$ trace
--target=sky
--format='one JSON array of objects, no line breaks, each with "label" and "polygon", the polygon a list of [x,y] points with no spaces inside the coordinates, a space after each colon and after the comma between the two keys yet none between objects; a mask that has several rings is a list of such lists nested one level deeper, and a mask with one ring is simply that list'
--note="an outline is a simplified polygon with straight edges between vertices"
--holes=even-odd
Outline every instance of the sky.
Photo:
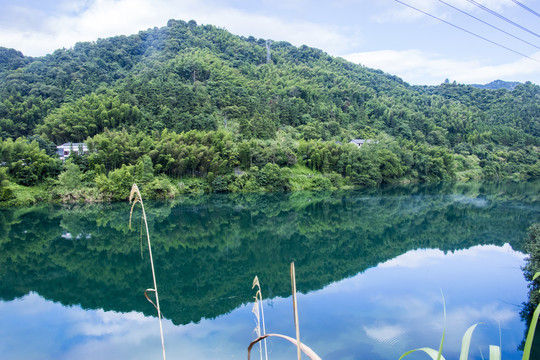
[{"label": "sky", "polygon": [[[225,29],[234,34],[278,41],[287,41],[297,46],[306,45],[321,49],[329,54],[400,77],[408,83],[416,85],[437,85],[447,80],[467,84],[483,84],[498,80],[540,83],[540,1],[536,0],[334,0],[76,0],[0,0],[0,46],[17,49],[27,56],[43,56],[59,48],[69,48],[79,41],[91,41],[112,36],[133,34],[146,29],[165,26],[169,19],[194,20],[199,24],[211,24]],[[473,3],[494,11],[495,16]],[[416,7],[430,16],[408,7]],[[500,15],[511,22],[505,21],[495,15]]]}]

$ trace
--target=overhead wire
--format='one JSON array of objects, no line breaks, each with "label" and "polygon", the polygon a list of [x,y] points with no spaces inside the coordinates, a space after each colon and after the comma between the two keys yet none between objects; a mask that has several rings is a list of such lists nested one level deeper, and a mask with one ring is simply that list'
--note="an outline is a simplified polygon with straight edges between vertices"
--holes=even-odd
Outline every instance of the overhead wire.
[{"label": "overhead wire", "polygon": [[440,18],[427,12],[410,5],[399,0],[393,0],[412,9],[449,25],[476,37],[495,45],[512,52],[516,54],[529,59],[540,63],[540,61],[527,55],[514,50],[496,42],[486,38],[473,32]]},{"label": "overhead wire", "polygon": [[520,6],[531,13],[539,17],[540,17],[540,14],[537,12],[528,7],[522,3],[516,0],[510,0]]},{"label": "overhead wire", "polygon": [[474,19],[478,21],[510,36],[529,45],[538,49],[540,49],[540,47],[525,40],[508,32],[493,25],[471,14],[467,13],[467,12],[456,7],[442,0],[437,0],[440,2]]},{"label": "overhead wire", "polygon": [[540,38],[540,35],[520,25],[500,14],[473,0],[467,0],[469,3],[473,4],[483,10],[505,21],[529,33]]}]

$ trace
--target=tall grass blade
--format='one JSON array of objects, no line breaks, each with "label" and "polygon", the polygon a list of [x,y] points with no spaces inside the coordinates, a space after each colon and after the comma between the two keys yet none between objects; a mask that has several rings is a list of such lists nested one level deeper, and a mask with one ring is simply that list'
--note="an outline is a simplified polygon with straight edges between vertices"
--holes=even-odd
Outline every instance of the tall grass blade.
[{"label": "tall grass blade", "polygon": [[257,343],[269,337],[276,337],[284,339],[290,342],[299,348],[300,348],[303,353],[307,355],[310,359],[315,360],[322,360],[313,350],[306,345],[299,342],[295,339],[288,336],[283,335],[279,334],[266,334],[252,341],[248,347],[248,360],[250,360],[250,353],[253,346]]},{"label": "tall grass blade", "polygon": [[295,262],[291,262],[290,269],[291,280],[292,290],[293,308],[295,328],[296,328],[297,350],[297,354],[298,360],[301,360],[301,349],[300,334],[298,317],[298,313],[296,293],[295,269],[294,263]]},{"label": "tall grass blade", "polygon": [[[523,352],[522,360],[529,360],[535,332],[540,314],[540,303],[534,311],[533,316],[530,323],[526,340]],[[533,277],[533,281],[537,279],[540,275],[540,272],[537,272]]]},{"label": "tall grass blade", "polygon": [[470,347],[471,340],[473,332],[478,324],[478,323],[468,328],[464,335],[462,340],[462,344],[460,356],[460,360],[468,360],[468,356]]},{"label": "tall grass blade", "polygon": [[535,310],[532,317],[527,336],[524,348],[522,360],[529,360],[533,341],[535,332],[540,314],[540,305],[538,305]]},{"label": "tall grass blade", "polygon": [[[159,299],[153,260],[149,232],[148,228],[147,219],[141,195],[139,190],[136,184],[133,184],[132,188],[130,193],[129,200],[132,204],[130,212],[129,225],[130,230],[131,226],[133,212],[134,208],[137,203],[140,203],[142,210],[142,218],[144,221],[148,243],[149,250],[149,254],[154,285],[153,289],[147,289],[145,292],[145,296],[154,306],[157,309],[159,322],[160,331],[162,347],[162,351],[163,359],[166,360],[166,356],[164,344],[164,340],[162,324],[162,315],[160,310]],[[147,293],[149,291],[153,291],[155,294],[155,303],[150,299]]]},{"label": "tall grass blade", "polygon": [[438,353],[437,360],[440,360],[442,357],[442,351],[445,337],[445,333],[447,318],[446,308],[444,296],[444,295],[441,289],[441,294],[443,303],[444,321],[443,332],[442,336]]},{"label": "tall grass blade", "polygon": [[444,296],[441,289],[442,300],[443,300],[444,321],[443,332],[440,344],[438,351],[431,348],[426,347],[412,350],[405,353],[398,359],[400,360],[410,354],[418,351],[422,351],[426,353],[428,355],[434,360],[444,360],[444,357],[442,355],[442,351],[445,337],[446,319],[447,318],[446,313],[446,308],[445,303]]},{"label": "tall grass blade", "polygon": [[501,360],[501,351],[499,346],[490,345],[490,360]]}]

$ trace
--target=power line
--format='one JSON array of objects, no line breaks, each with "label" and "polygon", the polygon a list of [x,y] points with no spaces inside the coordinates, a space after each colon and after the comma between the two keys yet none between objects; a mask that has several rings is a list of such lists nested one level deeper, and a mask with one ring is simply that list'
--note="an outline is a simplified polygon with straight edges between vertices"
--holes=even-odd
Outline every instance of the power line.
[{"label": "power line", "polygon": [[488,8],[481,4],[480,4],[473,0],[466,0],[469,2],[480,8],[485,11],[521,29],[527,32],[538,37],[540,37],[540,35],[522,26],[507,18]]},{"label": "power line", "polygon": [[410,5],[403,2],[399,0],[393,0],[410,8],[422,13],[433,18],[465,32],[470,34],[483,40],[493,44],[507,50],[524,57],[540,63],[540,60],[535,59],[529,56],[516,51],[498,43],[481,36],[461,27],[442,19]]},{"label": "power line", "polygon": [[437,0],[440,2],[464,14],[495,29],[508,35],[529,45],[534,47],[538,49],[540,49],[540,47],[518,37],[512,34],[493,25],[485,21],[456,7],[442,0]]},{"label": "power line", "polygon": [[512,1],[526,10],[539,17],[540,17],[540,14],[533,10],[528,7],[520,2],[516,0],[510,0]]}]

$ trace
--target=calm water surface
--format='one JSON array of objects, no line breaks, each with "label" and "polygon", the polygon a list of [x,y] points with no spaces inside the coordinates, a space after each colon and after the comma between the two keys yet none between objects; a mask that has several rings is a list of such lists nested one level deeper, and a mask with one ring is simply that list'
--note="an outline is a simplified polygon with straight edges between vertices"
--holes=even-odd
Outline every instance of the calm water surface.
[{"label": "calm water surface", "polygon": [[[161,306],[164,317],[165,344],[168,359],[245,359],[255,324],[251,310],[254,293],[251,287],[254,276],[258,274],[263,290],[266,331],[294,336],[288,264],[294,260],[296,268],[301,339],[324,359],[397,359],[405,351],[421,347],[438,348],[444,325],[443,294],[447,312],[444,352],[446,359],[458,358],[461,339],[467,327],[481,321],[474,334],[469,359],[488,358],[489,345],[502,345],[503,359],[521,359],[521,352],[517,350],[525,330],[518,313],[527,297],[527,286],[521,270],[525,257],[521,250],[527,227],[540,220],[539,182],[514,184],[478,184],[398,187],[364,191],[242,195],[220,195],[188,197],[172,203],[146,202]],[[141,258],[140,207],[136,213],[135,230],[128,229],[129,207],[128,203],[75,206],[41,206],[0,212],[0,349],[1,359],[161,359],[161,341],[154,307],[144,299],[143,291],[153,285],[147,249],[143,242]],[[269,359],[293,359],[297,349],[280,339],[268,342]],[[427,355],[412,355],[409,359],[427,359]]]}]

